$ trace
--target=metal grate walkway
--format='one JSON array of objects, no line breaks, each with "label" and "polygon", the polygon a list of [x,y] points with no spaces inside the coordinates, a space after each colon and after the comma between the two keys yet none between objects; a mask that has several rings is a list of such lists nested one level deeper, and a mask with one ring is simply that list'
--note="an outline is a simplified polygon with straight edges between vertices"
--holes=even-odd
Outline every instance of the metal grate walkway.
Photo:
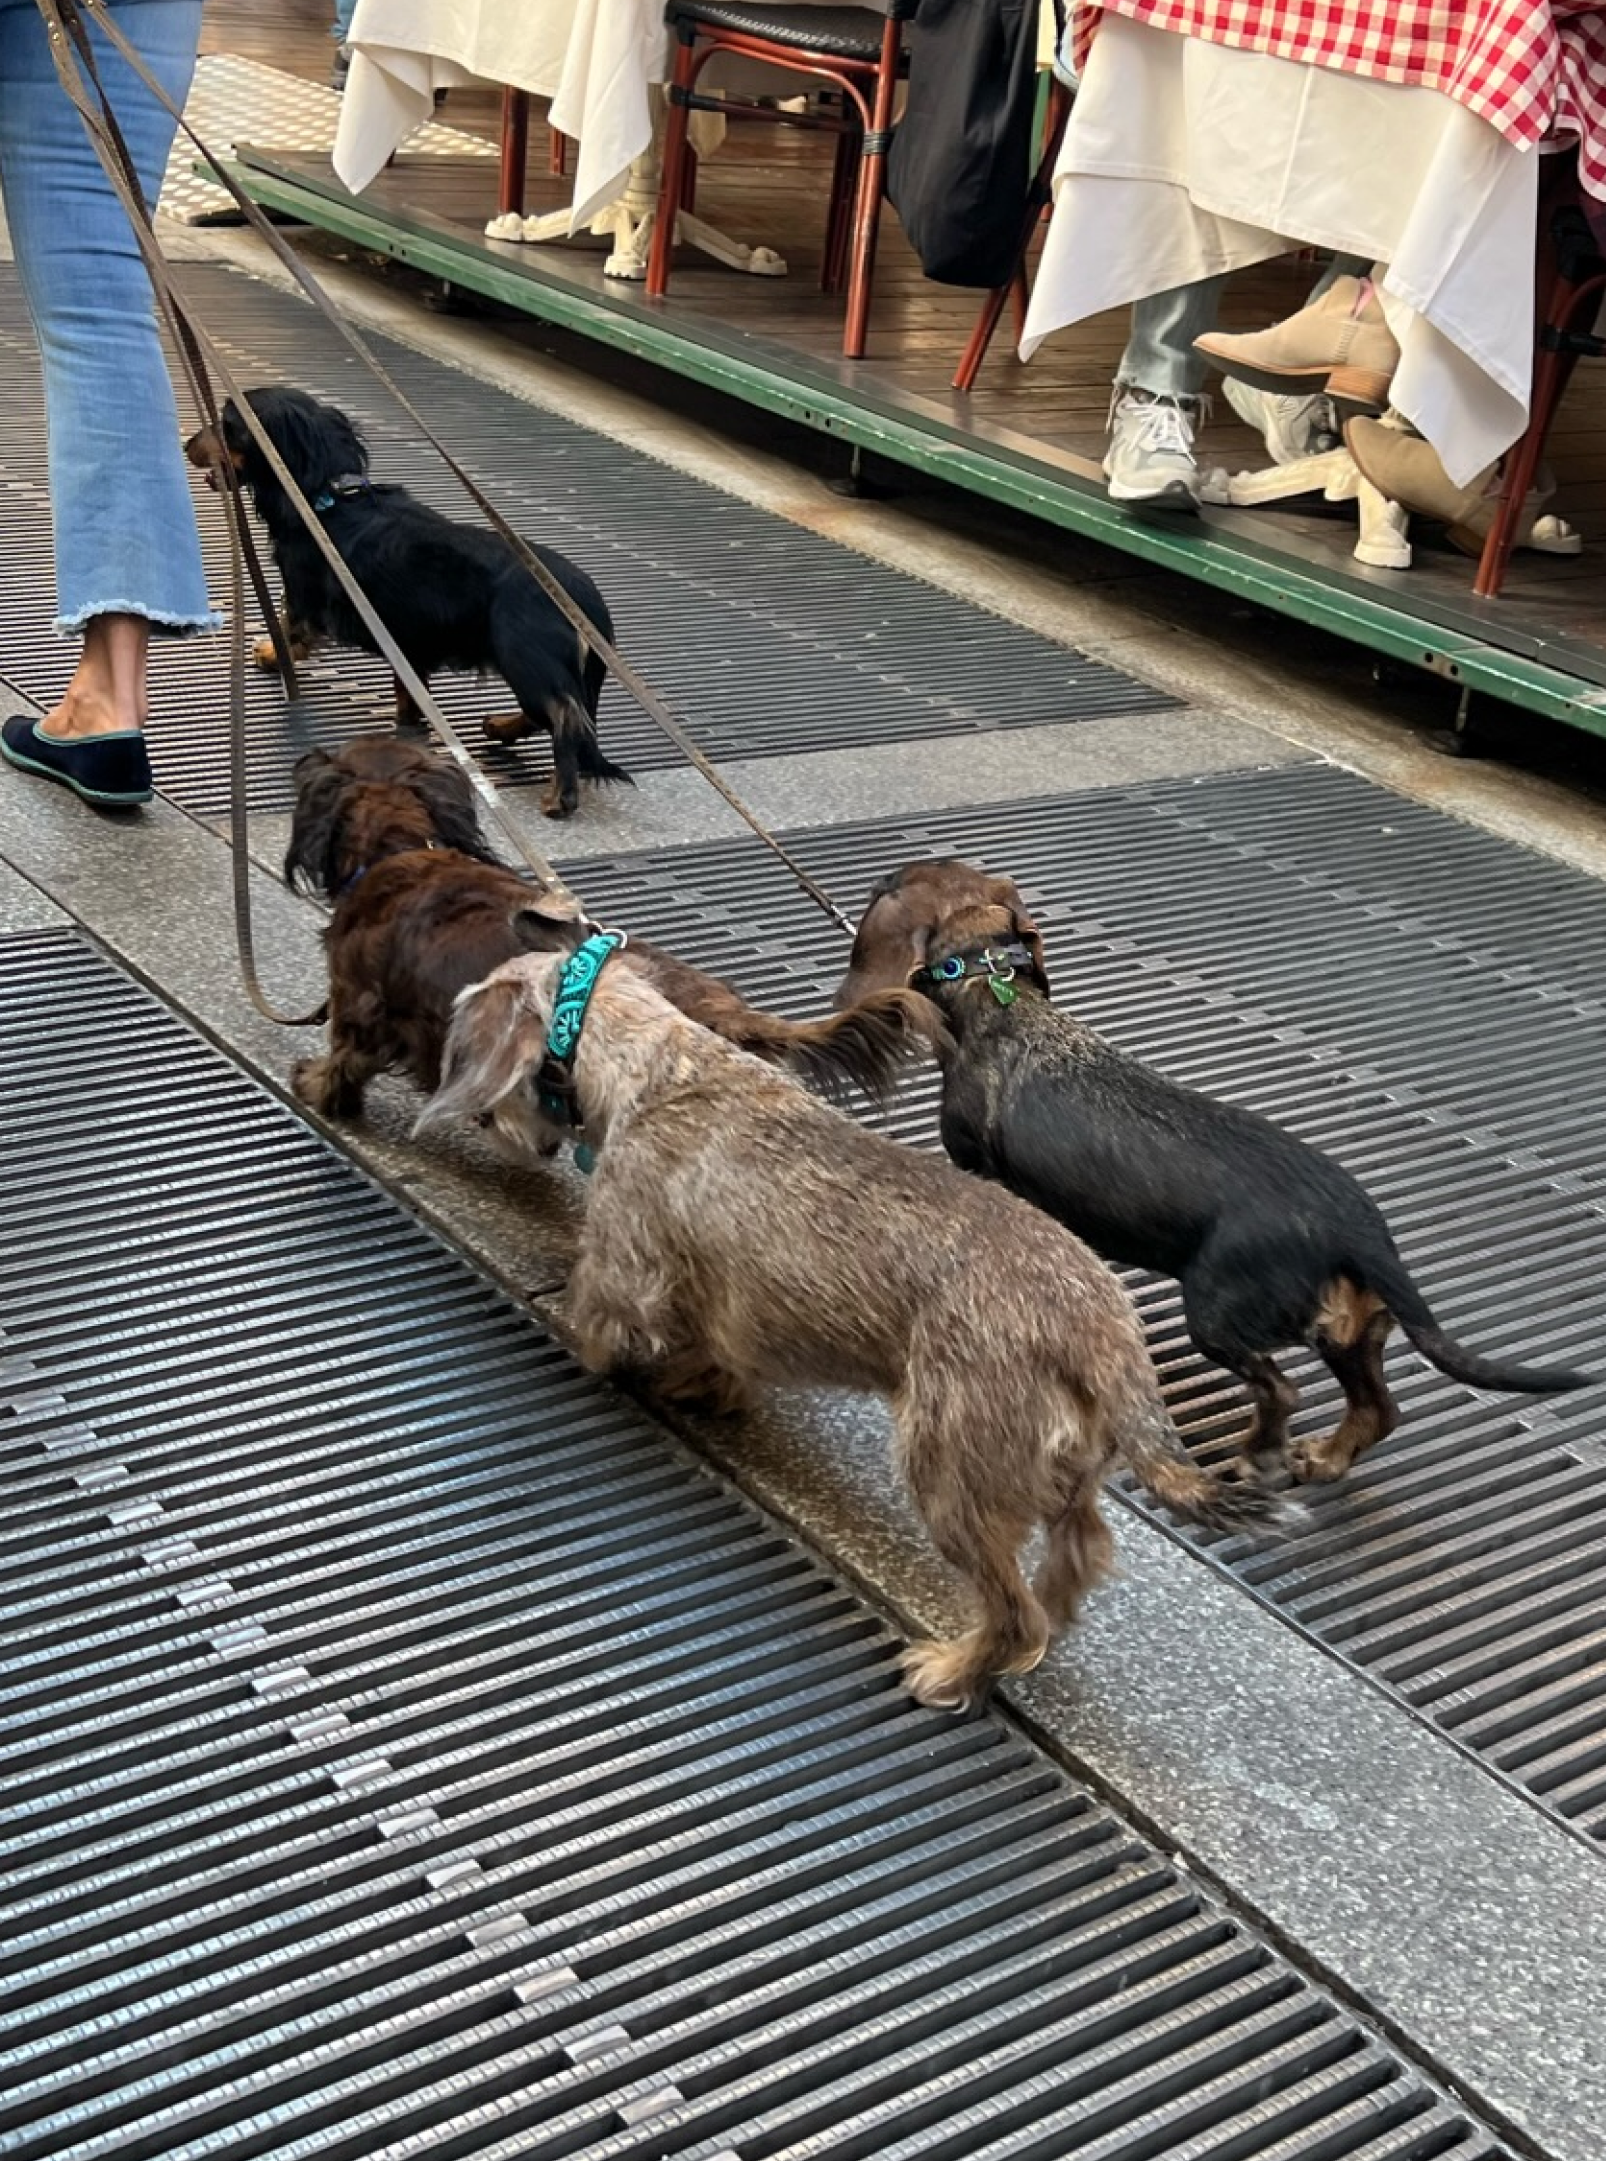
[{"label": "metal grate walkway", "polygon": [[[1599,1078],[1606,1067],[1606,895],[1597,883],[1330,768],[1314,764],[857,824],[789,836],[800,858],[852,912],[876,877],[922,855],[966,854],[1016,878],[1042,917],[1057,998],[1174,1077],[1276,1116],[1359,1174],[1390,1216],[1410,1265],[1452,1334],[1485,1351],[1606,1372],[1606,1164]],[[1320,1509],[1314,1534],[1248,1554],[1189,1535],[1254,1594],[1359,1667],[1552,1814],[1594,1840],[1606,1837],[1606,1428],[1599,1388],[1552,1400],[1477,1396],[1396,1346],[1390,1365],[1406,1423]],[[653,937],[783,1011],[816,1011],[846,964],[841,938],[756,843],[740,841],[567,866],[591,909]],[[1175,1412],[1201,1456],[1225,1454],[1247,1414],[1238,1384],[1193,1357],[1170,1282],[1136,1285]],[[1319,1431],[1334,1418],[1335,1390],[1314,1360],[1288,1359],[1308,1393],[1295,1431]],[[893,1124],[906,1137],[935,1145],[934,1081],[913,1088]]]},{"label": "metal grate walkway", "polygon": [[363,2161],[842,2157],[1088,2156],[1090,2161],[1484,2161],[1488,2134],[1006,1725],[921,1712],[899,1691],[889,1631],[811,1559],[621,1401],[582,1378],[523,1316],[254,1085],[69,934],[0,939],[0,1083],[14,1112],[5,1149],[0,1444],[9,1507],[0,1543],[5,1780],[0,2042],[8,2161]]},{"label": "metal grate walkway", "polygon": [[[728,495],[664,464],[378,336],[373,346],[457,457],[513,523],[569,554],[596,577],[615,616],[620,644],[719,761],[1148,713],[1177,702],[1126,675]],[[287,382],[348,408],[369,433],[376,477],[401,482],[453,518],[473,520],[473,507],[432,451],[414,441],[405,415],[304,301],[220,267],[184,266],[185,288],[244,383]],[[51,630],[50,527],[38,366],[13,270],[0,265],[0,488],[10,508],[0,568],[0,673],[45,704],[60,692],[62,646]],[[289,768],[310,742],[335,747],[360,730],[391,726],[393,690],[382,662],[327,650],[302,670],[303,700],[290,721],[275,677],[253,671],[249,694],[251,806],[260,812],[290,808]],[[227,808],[227,640],[203,637],[159,650],[150,741],[163,792],[193,812]],[[610,682],[601,724],[606,747],[637,773],[681,762],[666,737]],[[510,710],[501,680],[442,676],[434,687],[454,725]],[[493,779],[532,783],[551,769],[541,743],[496,747],[470,726]],[[200,525],[213,597],[227,594],[227,553],[221,514],[196,478]]]}]

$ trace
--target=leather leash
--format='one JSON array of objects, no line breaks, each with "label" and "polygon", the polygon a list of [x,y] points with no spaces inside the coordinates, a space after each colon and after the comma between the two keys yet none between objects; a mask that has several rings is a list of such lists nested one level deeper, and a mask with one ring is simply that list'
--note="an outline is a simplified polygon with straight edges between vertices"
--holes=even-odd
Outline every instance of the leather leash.
[{"label": "leather leash", "polygon": [[[184,336],[175,329],[201,410],[211,423],[210,384],[204,384],[205,355],[381,652],[515,847],[549,890],[584,912],[549,863],[531,848],[374,611],[262,429],[214,345],[176,294],[136,180],[132,192],[112,166],[81,82],[69,80],[68,27],[98,92],[109,136],[120,142],[81,17],[88,15],[170,115],[242,212],[321,314],[392,395],[546,595],[655,723],[789,870],[806,893],[851,938],[857,927],[731,787],[643,677],[579,607],[429,427],[413,403],[357,332],[342,318],[316,280],[185,119],[110,17],[104,0],[37,0],[49,26],[63,84],[84,118],[129,214],[169,321],[183,321]],[[244,651],[240,608],[236,622],[238,769],[233,826],[244,827]],[[230,510],[231,539],[246,532],[246,513],[231,465],[219,475]],[[189,347],[200,367],[189,371]]]},{"label": "leather leash", "polygon": [[[221,417],[210,377],[220,380],[378,647],[432,724],[498,824],[542,885],[583,916],[580,903],[509,818],[500,802],[345,564],[251,409],[216,345],[177,292],[131,160],[102,84],[77,0],[38,0],[63,88],[84,121],[112,187],[125,209],[200,414],[221,443]],[[245,620],[242,563],[254,559],[247,508],[231,461],[223,457],[210,468],[226,508],[231,547],[231,844],[235,925],[244,982],[252,1002],[266,1017],[282,1025],[310,1025],[327,1018],[326,1006],[306,1015],[281,1014],[266,997],[256,967],[250,903],[249,829],[246,802]],[[89,0],[89,11],[170,111],[171,103],[101,7]],[[92,104],[84,76],[94,83],[99,110]]]}]

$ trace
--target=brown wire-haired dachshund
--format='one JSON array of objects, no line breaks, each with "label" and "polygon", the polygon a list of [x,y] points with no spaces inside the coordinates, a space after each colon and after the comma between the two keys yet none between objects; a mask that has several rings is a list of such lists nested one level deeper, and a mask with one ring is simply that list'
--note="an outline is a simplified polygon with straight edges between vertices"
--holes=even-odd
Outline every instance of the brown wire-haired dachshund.
[{"label": "brown wire-haired dachshund", "polygon": [[[1080,1242],[1007,1194],[865,1129],[686,1019],[642,974],[623,965],[629,951],[600,968],[569,1067],[578,1109],[597,1160],[568,1296],[580,1357],[592,1369],[650,1376],[660,1395],[738,1408],[757,1384],[860,1389],[890,1398],[899,1464],[937,1549],[966,1579],[980,1607],[976,1625],[959,1639],[915,1645],[904,1660],[910,1690],[929,1705],[961,1708],[994,1674],[1030,1670],[1109,1564],[1109,1538],[1097,1501],[1107,1475],[1124,1465],[1168,1508],[1223,1528],[1292,1523],[1300,1512],[1257,1486],[1221,1480],[1190,1462],[1165,1412],[1139,1320],[1119,1283]],[[469,1115],[497,1122],[513,1145],[539,1143],[530,1113],[564,961],[529,955],[505,965],[459,1000],[445,1050],[443,1087],[421,1115],[421,1127]],[[1019,1551],[1039,1525],[1048,1541],[1034,1588],[1021,1575]]]},{"label": "brown wire-haired dachshund", "polygon": [[[317,749],[300,760],[284,877],[328,898],[335,911],[325,935],[329,975],[329,1048],[324,1056],[296,1063],[291,1083],[298,1098],[325,1116],[359,1116],[366,1084],[385,1071],[402,1071],[428,1091],[437,1084],[441,1049],[456,996],[507,959],[527,950],[572,950],[587,930],[567,909],[494,859],[480,833],[471,785],[455,765],[411,743],[377,735],[357,739],[334,755]],[[755,1011],[731,988],[646,941],[630,941],[625,964],[649,976],[678,1007],[704,1025],[828,1092],[855,1085],[874,1099],[884,1095],[900,1065],[927,1047],[934,1029],[928,1007],[901,989],[869,999],[860,1009],[804,1023]]]},{"label": "brown wire-haired dachshund", "polygon": [[[1383,1373],[1383,1347],[1396,1321],[1419,1352],[1445,1374],[1477,1388],[1543,1393],[1587,1385],[1583,1373],[1497,1366],[1461,1347],[1443,1333],[1406,1269],[1380,1211],[1347,1170],[1266,1119],[1164,1079],[1049,1003],[1042,937],[1013,882],[953,860],[911,864],[873,889],[837,1001],[840,1007],[892,985],[914,984],[947,1023],[940,1133],[950,1157],[963,1168],[1000,1181],[1087,1240],[1105,1259],[1177,1278],[1195,1349],[1248,1382],[1255,1409],[1245,1448],[1251,1471],[1284,1459],[1302,1480],[1336,1479],[1399,1422]],[[1296,1343],[1312,1346],[1343,1388],[1347,1408],[1335,1433],[1288,1448],[1288,1424],[1299,1395],[1271,1354]]]}]

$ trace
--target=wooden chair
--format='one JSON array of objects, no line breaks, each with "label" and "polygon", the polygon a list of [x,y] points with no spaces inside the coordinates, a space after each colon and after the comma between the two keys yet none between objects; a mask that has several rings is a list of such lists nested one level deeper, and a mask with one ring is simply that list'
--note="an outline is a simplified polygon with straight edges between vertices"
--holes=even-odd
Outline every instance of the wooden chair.
[{"label": "wooden chair", "polygon": [[[678,40],[663,151],[663,168],[646,279],[646,294],[660,298],[667,292],[677,209],[688,206],[688,116],[695,109],[831,132],[837,137],[820,284],[830,294],[847,282],[847,307],[842,349],[845,358],[864,356],[874,262],[896,88],[908,62],[902,46],[901,22],[914,12],[916,0],[882,0],[874,6],[771,7],[734,0],[671,0],[665,15]],[[823,80],[841,92],[841,114],[793,113],[741,104],[698,91],[705,64],[720,52],[736,55]]]},{"label": "wooden chair", "polygon": [[499,214],[524,214],[530,100],[527,92],[505,85],[502,96],[500,151]]},{"label": "wooden chair", "polygon": [[1527,498],[1533,486],[1557,410],[1578,358],[1606,356],[1606,340],[1591,333],[1606,290],[1606,257],[1576,196],[1554,208],[1549,221],[1549,263],[1552,273],[1538,334],[1527,430],[1505,457],[1500,506],[1484,544],[1473,589],[1478,597],[1495,597],[1503,586]]}]

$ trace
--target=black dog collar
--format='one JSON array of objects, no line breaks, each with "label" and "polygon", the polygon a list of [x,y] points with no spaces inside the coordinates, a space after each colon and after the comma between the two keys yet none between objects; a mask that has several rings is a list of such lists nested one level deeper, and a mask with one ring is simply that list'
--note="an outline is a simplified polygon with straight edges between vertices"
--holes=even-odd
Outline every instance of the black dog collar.
[{"label": "black dog collar", "polygon": [[1032,954],[1022,943],[1007,941],[967,954],[955,954],[917,970],[911,979],[914,984],[927,983],[935,987],[956,985],[967,979],[981,978],[986,980],[997,1002],[1004,1006],[1013,1003],[1017,995],[1014,980],[1020,969],[1032,970],[1036,965]]}]

